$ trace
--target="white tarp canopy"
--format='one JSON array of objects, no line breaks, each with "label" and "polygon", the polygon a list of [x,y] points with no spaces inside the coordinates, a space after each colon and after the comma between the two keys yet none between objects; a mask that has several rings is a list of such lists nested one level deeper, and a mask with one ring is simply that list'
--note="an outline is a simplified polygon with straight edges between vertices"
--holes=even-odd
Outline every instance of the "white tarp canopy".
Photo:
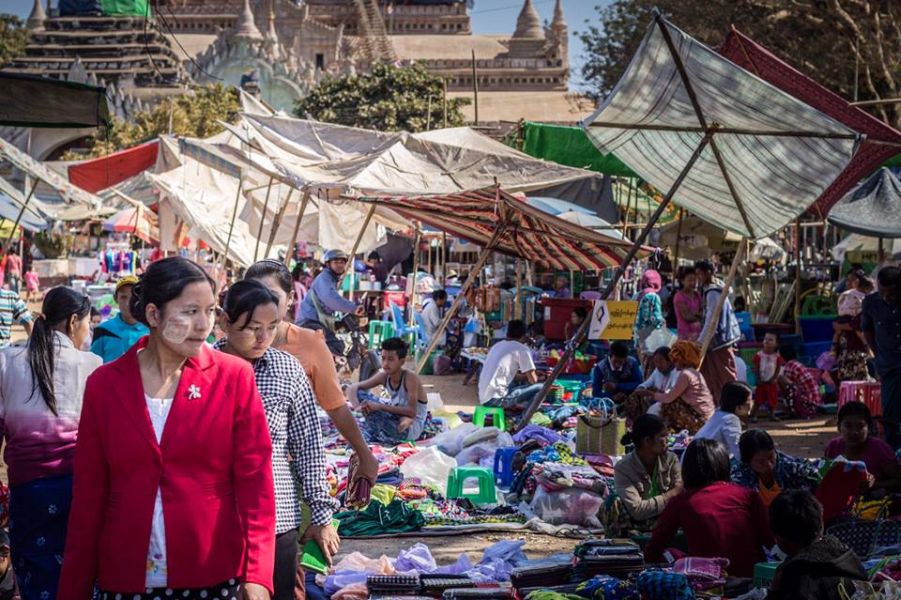
[{"label": "white tarp canopy", "polygon": [[247,141],[268,157],[274,167],[294,182],[297,187],[338,188],[344,196],[446,194],[489,187],[496,183],[509,192],[526,192],[578,181],[596,181],[599,187],[602,178],[599,174],[536,159],[466,127],[443,129],[418,133],[385,133],[280,116],[245,115]]},{"label": "white tarp canopy", "polygon": [[697,150],[702,149],[673,197],[674,202],[715,225],[756,240],[785,226],[805,211],[843,170],[853,156],[859,136],[851,129],[748,72],[697,41],[658,15],[654,20],[621,80],[594,115],[585,122],[588,135],[603,152],[612,152],[645,180],[664,192],[671,189],[692,161]]}]

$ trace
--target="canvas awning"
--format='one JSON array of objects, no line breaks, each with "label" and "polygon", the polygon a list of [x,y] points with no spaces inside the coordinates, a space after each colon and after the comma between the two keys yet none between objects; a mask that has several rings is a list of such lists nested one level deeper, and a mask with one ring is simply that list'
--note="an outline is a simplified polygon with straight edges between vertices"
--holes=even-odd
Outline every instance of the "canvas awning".
[{"label": "canvas awning", "polygon": [[843,172],[826,188],[810,209],[822,219],[838,201],[863,178],[869,175],[884,162],[901,153],[901,132],[858,107],[850,105],[845,99],[814,81],[733,27],[719,52],[724,56],[762,79],[858,132],[863,133],[866,137]]},{"label": "canvas awning", "polygon": [[0,71],[0,125],[8,126],[27,127],[76,128],[97,127],[107,124],[110,120],[105,88],[35,76]]},{"label": "canvas awning", "polygon": [[883,167],[848,193],[833,206],[828,217],[829,222],[846,230],[868,236],[888,238],[901,238],[901,182],[890,169]]},{"label": "canvas awning", "polygon": [[384,197],[364,197],[359,200],[390,208],[404,216],[490,249],[562,270],[595,270],[617,266],[633,243],[579,226],[551,215],[530,205],[522,198],[500,189],[485,190],[438,196]]},{"label": "canvas awning", "polygon": [[158,139],[110,154],[106,156],[84,161],[68,166],[68,177],[70,182],[87,191],[95,193],[127,180],[154,166],[157,159],[159,144]]},{"label": "canvas awning", "polygon": [[672,201],[708,221],[743,236],[758,239],[787,225],[805,211],[841,173],[854,153],[859,137],[854,130],[742,69],[657,15],[624,75],[598,111],[586,121],[588,134],[602,151],[613,153],[646,181],[661,190],[671,190]]}]

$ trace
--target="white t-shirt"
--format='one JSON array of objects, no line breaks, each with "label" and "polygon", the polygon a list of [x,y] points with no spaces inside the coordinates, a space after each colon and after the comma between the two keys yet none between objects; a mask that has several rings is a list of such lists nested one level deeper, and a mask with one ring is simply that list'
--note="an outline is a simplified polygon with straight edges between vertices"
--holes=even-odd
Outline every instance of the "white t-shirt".
[{"label": "white t-shirt", "polygon": [[[152,527],[148,552],[148,557],[145,584],[148,588],[167,588],[167,564],[165,526],[164,522],[163,507],[160,490],[158,489],[155,502],[152,520]],[[159,444],[172,404],[172,398],[163,399],[151,397],[145,394],[145,398],[156,438]]]},{"label": "white t-shirt", "polygon": [[495,398],[502,398],[507,395],[509,386],[516,374],[536,370],[530,349],[520,342],[509,340],[504,340],[492,346],[488,353],[479,378],[479,397],[480,403],[484,404]]}]

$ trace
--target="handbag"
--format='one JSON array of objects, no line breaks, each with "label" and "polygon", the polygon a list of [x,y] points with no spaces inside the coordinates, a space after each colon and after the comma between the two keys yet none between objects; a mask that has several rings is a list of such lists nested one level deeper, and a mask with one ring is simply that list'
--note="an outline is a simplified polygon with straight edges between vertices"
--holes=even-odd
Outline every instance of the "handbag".
[{"label": "handbag", "polygon": [[[626,420],[616,416],[615,404],[608,398],[594,398],[589,401],[589,413],[580,416],[577,422],[576,449],[579,454],[602,454],[610,456],[619,456],[625,454],[625,448],[620,442],[626,431]],[[597,414],[593,414],[596,410]]]}]

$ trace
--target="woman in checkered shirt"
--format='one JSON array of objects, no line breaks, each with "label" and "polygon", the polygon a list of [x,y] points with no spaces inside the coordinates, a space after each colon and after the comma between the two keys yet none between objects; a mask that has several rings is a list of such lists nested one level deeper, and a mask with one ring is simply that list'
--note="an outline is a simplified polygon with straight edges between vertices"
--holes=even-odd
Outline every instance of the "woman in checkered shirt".
[{"label": "woman in checkered shirt", "polygon": [[276,541],[273,600],[293,600],[297,558],[298,532],[302,519],[296,483],[300,484],[304,501],[309,505],[312,515],[311,523],[303,538],[317,541],[328,561],[338,550],[339,538],[330,521],[338,505],[330,495],[326,475],[326,464],[320,427],[311,386],[301,366],[291,355],[271,347],[280,321],[278,298],[259,281],[245,280],[232,285],[226,296],[220,323],[226,337],[215,345],[218,350],[244,358],[252,364],[258,389],[263,401],[273,447],[272,459],[276,502]]}]

